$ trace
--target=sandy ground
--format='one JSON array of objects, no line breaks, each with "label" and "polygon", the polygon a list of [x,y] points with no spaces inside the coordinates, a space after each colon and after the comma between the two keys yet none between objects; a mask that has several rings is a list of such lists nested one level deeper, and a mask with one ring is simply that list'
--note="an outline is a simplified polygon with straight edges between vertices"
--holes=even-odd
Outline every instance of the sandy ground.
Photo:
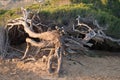
[{"label": "sandy ground", "polygon": [[98,57],[93,57],[83,56],[76,54],[78,55],[72,55],[69,59],[65,57],[64,56],[63,70],[59,78],[58,76],[57,76],[53,74],[48,74],[47,70],[46,72],[46,67],[45,63],[42,62],[41,59],[38,60],[34,62],[29,62],[25,63],[22,61],[17,60],[19,59],[7,60],[0,60],[0,80],[120,80],[120,57],[114,56],[115,57],[110,56]]}]

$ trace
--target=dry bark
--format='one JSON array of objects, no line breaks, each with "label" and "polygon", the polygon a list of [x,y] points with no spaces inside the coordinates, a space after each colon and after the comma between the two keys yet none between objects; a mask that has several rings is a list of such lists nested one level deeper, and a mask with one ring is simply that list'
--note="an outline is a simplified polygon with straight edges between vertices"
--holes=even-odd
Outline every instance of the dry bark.
[{"label": "dry bark", "polygon": [[8,34],[7,36],[7,31],[4,27],[0,27],[0,39],[1,37],[0,42],[0,56],[3,56],[0,58],[5,58],[8,53],[9,52],[7,52],[10,45],[9,46]]},{"label": "dry bark", "polygon": [[[26,57],[29,50],[30,45],[41,48],[40,49],[40,52],[43,48],[44,50],[49,47],[51,48],[50,51],[48,58],[48,64],[47,66],[50,73],[52,69],[52,64],[55,57],[57,60],[57,71],[55,72],[59,73],[62,65],[62,56],[65,51],[68,53],[79,53],[88,51],[88,49],[83,45],[86,45],[90,47],[93,46],[91,42],[90,44],[89,41],[93,39],[97,41],[104,41],[104,39],[108,39],[114,42],[120,43],[120,40],[115,39],[108,36],[103,32],[104,28],[101,28],[96,20],[92,23],[94,27],[91,27],[88,25],[79,21],[81,19],[79,15],[77,19],[78,20],[78,24],[77,25],[73,25],[71,28],[67,29],[67,27],[65,28],[58,28],[55,30],[47,31],[49,27],[44,25],[41,23],[39,17],[35,22],[36,15],[32,15],[32,18],[29,12],[25,9],[22,8],[23,16],[23,17],[15,19],[16,20],[9,21],[7,25],[6,26],[6,30],[7,28],[8,32],[16,26],[18,30],[20,28],[21,28],[25,31],[22,31],[26,33],[30,36],[26,38],[27,47],[23,57],[21,58],[24,59]],[[37,38],[41,41],[38,42],[30,38]],[[84,37],[78,37],[82,35],[84,35]],[[34,28],[38,29],[38,31],[37,32]],[[85,19],[82,21],[86,21]]]}]

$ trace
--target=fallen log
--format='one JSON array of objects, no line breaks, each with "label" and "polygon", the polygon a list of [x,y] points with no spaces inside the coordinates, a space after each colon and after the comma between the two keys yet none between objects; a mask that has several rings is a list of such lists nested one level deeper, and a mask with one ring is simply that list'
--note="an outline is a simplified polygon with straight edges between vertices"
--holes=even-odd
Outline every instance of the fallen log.
[{"label": "fallen log", "polygon": [[[37,14],[35,15],[30,15],[28,11],[27,10],[22,8],[23,16],[24,17],[18,18],[14,20],[9,21],[6,26],[6,30],[8,31],[9,40],[10,42],[14,41],[18,41],[21,39],[19,38],[24,38],[24,42],[27,44],[26,49],[22,58],[23,59],[25,59],[27,56],[30,46],[38,47],[40,49],[36,52],[40,52],[43,50],[48,50],[49,47],[49,51],[47,59],[48,60],[48,64],[47,66],[50,73],[52,70],[52,65],[54,61],[53,60],[57,59],[57,68],[56,72],[59,73],[61,69],[62,63],[62,56],[64,52],[69,54],[70,53],[83,53],[87,54],[89,51],[88,46],[89,47],[92,47],[93,45],[93,43],[90,43],[90,40],[94,40],[97,42],[104,42],[105,39],[107,39],[117,43],[120,44],[120,39],[115,39],[110,37],[105,34],[103,30],[107,30],[103,28],[101,28],[96,19],[93,23],[93,21],[88,22],[92,24],[92,27],[85,23],[79,21],[79,20],[83,19],[78,16],[77,21],[78,19],[78,23],[75,26],[75,24],[71,27],[67,27],[63,28],[59,27],[54,30],[49,30],[50,27],[41,23],[40,19]],[[82,21],[86,21],[85,19]],[[38,40],[38,41],[36,40],[37,38]],[[86,47],[87,45],[88,47]],[[68,28],[70,29],[67,29]],[[17,38],[19,39],[16,39]]]}]

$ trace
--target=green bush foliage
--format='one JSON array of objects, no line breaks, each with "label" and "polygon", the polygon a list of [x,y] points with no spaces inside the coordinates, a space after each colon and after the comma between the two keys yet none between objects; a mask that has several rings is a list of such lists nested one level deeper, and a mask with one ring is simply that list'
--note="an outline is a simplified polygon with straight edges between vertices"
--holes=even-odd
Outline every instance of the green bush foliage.
[{"label": "green bush foliage", "polygon": [[[100,26],[104,26],[103,27],[107,25],[109,26],[107,32],[106,30],[107,35],[109,35],[116,38],[120,38],[119,31],[120,33],[120,14],[119,10],[120,4],[119,6],[120,1],[118,0],[69,0],[73,3],[68,5],[58,6],[55,5],[53,4],[60,0],[55,0],[51,2],[51,1],[47,0],[45,4],[40,7],[40,4],[34,4],[30,6],[26,7],[27,8],[32,9],[30,10],[40,11],[40,13],[39,13],[41,17],[45,22],[45,20],[47,21],[51,21],[55,23],[57,24],[55,25],[61,25],[59,26],[67,25],[74,21],[78,14],[79,15],[82,17],[90,18],[91,17],[99,21]],[[13,10],[6,10],[2,12],[0,12],[0,20],[2,20],[4,16],[5,19],[6,17],[6,20],[13,18],[15,18],[21,15],[22,14],[18,14],[20,13],[20,9],[15,9]]]},{"label": "green bush foliage", "polygon": [[120,18],[120,0],[70,0],[71,2],[77,4],[82,3],[89,4],[93,4],[94,6],[94,8],[100,9],[104,11],[108,12],[114,15],[115,16]]}]

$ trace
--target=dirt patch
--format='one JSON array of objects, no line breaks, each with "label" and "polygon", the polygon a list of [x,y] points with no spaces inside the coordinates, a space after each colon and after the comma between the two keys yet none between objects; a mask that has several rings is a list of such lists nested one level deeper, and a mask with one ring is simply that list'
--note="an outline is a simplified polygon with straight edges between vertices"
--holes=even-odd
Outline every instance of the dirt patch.
[{"label": "dirt patch", "polygon": [[90,57],[77,54],[77,55],[75,54],[68,58],[64,56],[63,70],[61,75],[58,79],[57,75],[53,74],[49,75],[46,69],[46,63],[43,63],[40,59],[34,62],[30,62],[24,63],[24,62],[17,59],[7,60],[0,60],[0,80],[33,80],[120,80],[120,58],[118,57],[105,56],[103,57]]}]

